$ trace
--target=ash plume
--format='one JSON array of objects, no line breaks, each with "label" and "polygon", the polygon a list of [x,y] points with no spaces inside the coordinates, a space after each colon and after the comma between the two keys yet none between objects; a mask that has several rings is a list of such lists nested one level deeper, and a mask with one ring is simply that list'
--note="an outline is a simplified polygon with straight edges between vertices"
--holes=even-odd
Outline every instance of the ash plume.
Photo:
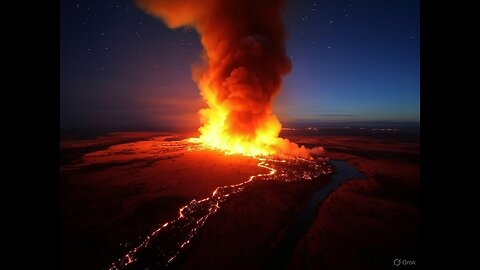
[{"label": "ash plume", "polygon": [[272,100],[279,92],[282,85],[282,77],[291,71],[291,63],[286,54],[285,33],[281,16],[283,5],[283,0],[137,0],[137,5],[148,13],[163,20],[169,28],[190,27],[199,32],[204,51],[202,57],[205,64],[193,67],[193,79],[197,82],[202,96],[209,107],[199,111],[202,126],[199,130],[201,134],[200,139],[205,143],[234,152],[280,154],[309,157],[308,150],[278,136],[282,126],[272,111]]}]

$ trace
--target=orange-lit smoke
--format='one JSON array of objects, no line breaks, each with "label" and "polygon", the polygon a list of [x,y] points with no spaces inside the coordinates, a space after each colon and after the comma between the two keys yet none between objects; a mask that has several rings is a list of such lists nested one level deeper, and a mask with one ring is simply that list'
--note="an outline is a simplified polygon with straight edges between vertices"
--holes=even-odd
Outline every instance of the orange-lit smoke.
[{"label": "orange-lit smoke", "polygon": [[308,157],[308,150],[278,136],[282,126],[272,111],[272,100],[281,89],[282,77],[291,71],[291,63],[286,55],[285,44],[285,34],[281,18],[283,0],[137,0],[138,6],[151,14],[164,20],[170,28],[191,27],[198,31],[205,51],[203,55],[205,65],[193,67],[193,78],[197,83],[208,106],[200,111],[201,124],[199,140],[206,145],[224,150],[225,152],[249,155],[280,154]]}]

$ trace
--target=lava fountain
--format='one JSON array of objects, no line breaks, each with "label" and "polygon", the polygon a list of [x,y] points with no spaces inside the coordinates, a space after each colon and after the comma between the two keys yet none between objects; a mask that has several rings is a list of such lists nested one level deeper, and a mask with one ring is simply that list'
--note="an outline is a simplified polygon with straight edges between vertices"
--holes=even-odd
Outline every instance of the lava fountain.
[{"label": "lava fountain", "polygon": [[208,107],[199,111],[201,125],[199,129],[201,135],[193,140],[231,154],[241,154],[249,156],[279,154],[303,157],[309,157],[308,150],[286,139],[278,138],[281,127],[280,120],[272,113],[272,101],[281,89],[282,77],[291,71],[291,63],[286,54],[285,43],[285,33],[281,17],[283,5],[282,0],[164,0],[137,0],[137,5],[148,13],[161,19],[171,28],[190,27],[199,32],[204,50],[202,54],[203,63],[193,67],[193,76]]}]

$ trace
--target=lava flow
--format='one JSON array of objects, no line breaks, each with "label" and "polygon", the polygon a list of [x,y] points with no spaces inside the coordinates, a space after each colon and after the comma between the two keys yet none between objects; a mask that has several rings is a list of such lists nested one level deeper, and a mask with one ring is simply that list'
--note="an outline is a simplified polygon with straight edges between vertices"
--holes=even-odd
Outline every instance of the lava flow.
[{"label": "lava flow", "polygon": [[[270,180],[286,182],[308,180],[312,180],[318,177],[332,174],[335,170],[326,160],[320,159],[287,158],[283,159],[278,157],[270,156],[261,157],[254,157],[259,161],[258,166],[267,170],[267,173],[263,173],[251,176],[244,182],[237,184],[218,187],[212,192],[211,196],[200,200],[194,200],[179,209],[179,216],[174,220],[162,224],[122,257],[111,265],[108,269],[145,269],[151,266],[165,267],[172,263],[177,257],[188,245],[205,223],[207,219],[221,208],[221,204],[226,201],[228,197],[241,192],[247,184],[253,181],[264,180]],[[191,151],[196,151],[206,149],[201,143],[192,143],[190,139],[178,142],[178,144]],[[175,147],[170,142],[168,147]]]}]

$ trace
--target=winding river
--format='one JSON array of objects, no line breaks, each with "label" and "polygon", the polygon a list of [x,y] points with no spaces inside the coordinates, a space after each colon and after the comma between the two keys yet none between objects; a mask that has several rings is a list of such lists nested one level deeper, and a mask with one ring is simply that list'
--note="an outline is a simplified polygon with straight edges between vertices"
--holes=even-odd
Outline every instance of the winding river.
[{"label": "winding river", "polygon": [[331,181],[326,185],[318,189],[314,194],[305,208],[301,211],[287,231],[283,239],[279,243],[276,250],[267,262],[265,267],[269,269],[280,269],[284,268],[291,258],[294,250],[299,240],[306,232],[317,216],[317,208],[327,197],[331,193],[344,181],[352,179],[364,179],[366,176],[344,160],[333,160],[329,162],[336,168],[336,173],[331,176]]}]

